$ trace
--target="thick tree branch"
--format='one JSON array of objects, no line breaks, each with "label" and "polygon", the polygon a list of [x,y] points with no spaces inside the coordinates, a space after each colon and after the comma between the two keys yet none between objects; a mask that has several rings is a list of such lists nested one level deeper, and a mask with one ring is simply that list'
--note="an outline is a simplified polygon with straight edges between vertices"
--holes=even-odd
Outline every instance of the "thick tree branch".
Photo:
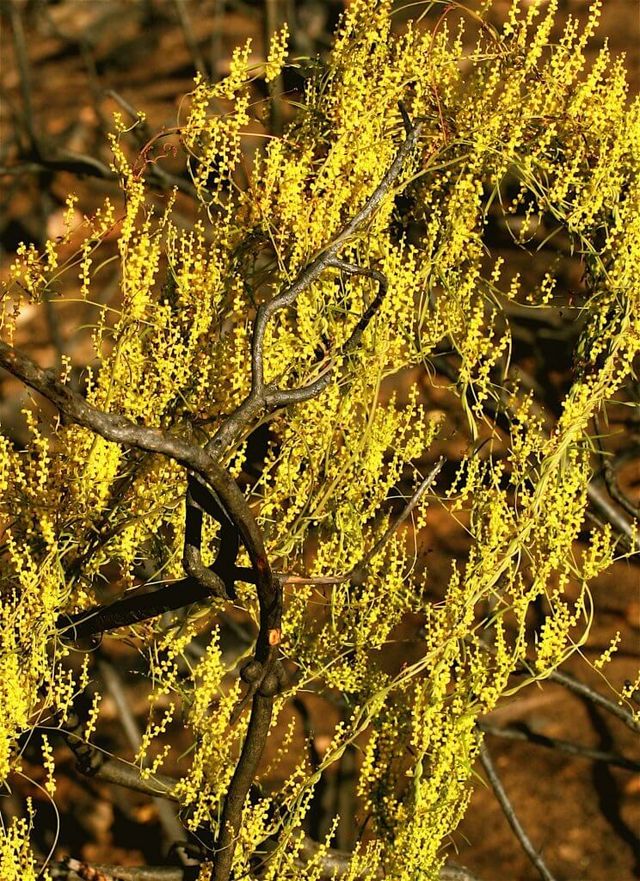
[{"label": "thick tree branch", "polygon": [[[269,730],[273,706],[273,695],[258,692],[253,697],[250,720],[241,755],[234,772],[223,807],[220,831],[216,844],[216,852],[211,877],[212,881],[225,881],[230,875],[236,841],[240,827],[245,800],[256,773]],[[272,690],[262,686],[262,692]]]},{"label": "thick tree branch", "polygon": [[227,472],[203,450],[161,430],[136,424],[120,415],[103,412],[92,406],[79,394],[57,380],[53,371],[40,369],[28,356],[0,340],[0,365],[49,400],[67,420],[90,429],[107,440],[168,456],[199,475],[220,499],[225,509],[236,525],[257,575],[258,592],[263,594],[263,601],[269,604],[273,599],[273,588],[270,570],[261,533],[241,491]]},{"label": "thick tree branch", "polygon": [[148,592],[134,592],[129,596],[106,605],[100,605],[72,615],[62,614],[58,620],[59,633],[67,639],[74,641],[119,628],[136,624],[167,612],[182,608],[191,604],[211,600],[211,594],[197,579],[190,577],[171,583],[164,583],[155,590]]}]

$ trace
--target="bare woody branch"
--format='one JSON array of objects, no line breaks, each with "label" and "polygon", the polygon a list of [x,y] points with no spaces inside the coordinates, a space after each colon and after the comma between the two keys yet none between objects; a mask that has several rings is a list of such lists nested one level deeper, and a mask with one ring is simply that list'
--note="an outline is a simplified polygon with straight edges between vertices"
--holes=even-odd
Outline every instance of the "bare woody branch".
[{"label": "bare woody branch", "polygon": [[67,421],[86,427],[107,440],[167,456],[199,475],[217,495],[236,524],[254,567],[261,575],[265,590],[270,591],[270,573],[261,533],[240,489],[224,468],[202,449],[159,429],[136,424],[120,415],[103,412],[89,404],[82,396],[60,382],[52,371],[40,368],[27,356],[5,342],[0,340],[0,365],[50,401],[63,415]]},{"label": "bare woody branch", "polygon": [[99,881],[193,881],[197,876],[197,870],[182,867],[153,866],[145,867],[127,867],[112,865],[92,864],[71,858],[61,862],[49,864],[48,869],[53,881]]},{"label": "bare woody branch", "polygon": [[[136,424],[122,416],[103,412],[92,406],[80,395],[58,381],[53,372],[41,369],[28,357],[6,343],[0,341],[0,365],[45,397],[61,412],[67,421],[86,427],[108,440],[172,458],[198,477],[220,503],[220,518],[225,514],[247,549],[254,574],[260,609],[260,627],[250,674],[245,670],[245,678],[250,684],[251,712],[247,734],[224,802],[211,881],[228,881],[245,800],[255,774],[269,732],[274,696],[281,688],[281,674],[276,665],[280,632],[282,589],[270,568],[261,533],[240,489],[225,469],[218,464],[224,452],[244,429],[267,408],[307,399],[323,389],[330,379],[323,377],[298,391],[282,390],[264,382],[264,339],[267,324],[275,314],[288,306],[328,268],[338,268],[348,273],[368,275],[378,281],[380,290],[358,325],[353,340],[364,330],[381,302],[387,287],[385,277],[373,270],[364,270],[338,260],[338,251],[373,215],[398,178],[418,139],[422,125],[411,126],[404,112],[407,135],[392,165],[362,208],[332,241],[322,254],[315,258],[289,287],[258,309],[252,337],[251,390],[246,400],[224,422],[204,450],[166,432]],[[224,597],[229,597],[227,586],[217,572],[201,567],[200,550],[202,511],[193,491],[189,491],[187,521],[190,528],[184,556],[187,572],[194,579],[193,588]],[[225,563],[233,566],[239,545],[236,539]],[[132,605],[130,612],[139,612],[139,606]]]},{"label": "bare woody branch", "polygon": [[[149,778],[143,777],[140,769],[117,758],[106,758],[101,751],[84,741],[81,736],[82,724],[76,713],[71,713],[65,729],[58,729],[78,760],[78,771],[95,779],[127,788],[155,798],[177,801],[176,793],[178,780],[165,775],[155,774]],[[79,872],[84,869],[98,871],[118,881],[191,881],[193,870],[185,867],[170,869],[166,867],[125,867],[92,865],[71,859],[51,865],[52,877],[61,881],[73,881],[74,877],[84,877]],[[322,877],[338,879],[348,871],[352,854],[329,847],[324,853],[322,861]],[[440,881],[476,881],[475,877],[462,867],[447,863],[440,872]],[[299,857],[302,866],[317,856],[320,844],[305,836]],[[268,853],[275,843],[264,842]]]},{"label": "bare woody branch", "polygon": [[[364,227],[396,183],[408,159],[417,144],[423,125],[419,122],[414,126],[408,125],[406,137],[393,163],[363,207],[337,234],[323,252],[306,266],[292,283],[271,300],[258,308],[253,330],[251,352],[252,385],[250,393],[243,402],[223,423],[204,449],[217,459],[232,446],[242,431],[266,408],[268,395],[276,390],[264,382],[264,338],[269,321],[280,311],[293,305],[301,294],[317,281],[327,268],[338,265],[343,270],[368,275],[380,281],[380,275],[371,270],[361,270],[338,260],[338,253],[345,243]],[[383,283],[386,291],[386,279]]]},{"label": "bare woody branch", "polygon": [[[635,716],[613,701],[593,689],[573,676],[559,670],[553,670],[547,674],[543,675],[545,679],[555,682],[572,691],[579,696],[601,707],[618,718],[634,732],[640,732],[640,723]],[[530,666],[520,662],[514,675],[530,676],[537,681],[540,681],[540,677],[533,676]],[[495,648],[485,640],[481,640],[483,648],[491,654],[495,655]]]},{"label": "bare woody branch", "polygon": [[526,742],[549,749],[593,761],[611,765],[636,773],[640,772],[640,762],[625,757],[615,753],[603,751],[564,740],[547,736],[533,731],[524,725],[502,727],[481,721],[478,726],[480,730],[489,735],[507,739]]},{"label": "bare woody branch", "polygon": [[616,471],[610,461],[609,456],[602,443],[603,431],[600,418],[596,415],[594,419],[597,434],[595,438],[602,463],[602,472],[607,491],[610,497],[631,517],[635,519],[640,518],[640,506],[634,505],[631,501],[621,490],[618,484]]},{"label": "bare woody branch", "polygon": [[485,744],[481,743],[479,756],[482,765],[499,803],[513,831],[530,861],[535,867],[544,881],[556,881],[547,867],[544,861],[529,839],[516,814],[497,773],[489,752]]},{"label": "bare woody branch", "polygon": [[567,673],[556,670],[547,677],[552,681],[556,682],[578,695],[599,706],[622,721],[628,727],[636,733],[640,733],[640,722],[632,714],[616,703],[596,691]]},{"label": "bare woody branch", "polygon": [[113,784],[154,797],[160,797],[176,801],[175,790],[177,781],[162,774],[144,775],[141,769],[116,757],[109,757],[83,738],[83,723],[76,711],[71,711],[64,726],[56,729],[76,758],[78,771],[86,776],[108,783]]}]

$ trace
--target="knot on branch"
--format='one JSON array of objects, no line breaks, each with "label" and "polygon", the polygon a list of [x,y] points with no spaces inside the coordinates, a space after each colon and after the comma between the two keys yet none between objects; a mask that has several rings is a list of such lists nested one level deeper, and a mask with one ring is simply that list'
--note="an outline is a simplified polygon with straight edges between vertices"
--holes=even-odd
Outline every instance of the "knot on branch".
[{"label": "knot on branch", "polygon": [[285,689],[287,682],[286,672],[281,662],[276,660],[270,668],[253,658],[245,662],[240,670],[240,679],[250,686],[250,693],[256,692],[264,697],[274,697]]},{"label": "knot on branch", "polygon": [[241,667],[240,676],[243,682],[250,685],[254,684],[260,680],[264,673],[263,665],[255,659],[250,659]]}]

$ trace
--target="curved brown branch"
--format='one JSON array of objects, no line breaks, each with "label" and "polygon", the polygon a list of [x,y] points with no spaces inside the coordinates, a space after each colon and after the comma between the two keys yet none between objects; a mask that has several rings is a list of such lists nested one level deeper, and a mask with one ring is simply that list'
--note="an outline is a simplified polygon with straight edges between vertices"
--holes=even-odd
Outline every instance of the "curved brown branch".
[{"label": "curved brown branch", "polygon": [[60,382],[52,371],[40,368],[28,356],[0,340],[0,365],[46,398],[62,413],[66,420],[90,429],[107,440],[167,456],[199,475],[220,499],[226,511],[236,525],[256,573],[258,592],[265,604],[274,600],[274,587],[261,533],[242,492],[228,473],[204,450],[166,432],[134,423],[120,415],[103,412],[89,404],[82,396]]},{"label": "curved brown branch", "polygon": [[349,354],[356,350],[361,341],[364,332],[379,309],[388,291],[388,280],[382,272],[346,262],[337,258],[333,258],[328,265],[350,275],[359,275],[371,278],[378,283],[378,292],[359,320],[343,348],[344,354]]},{"label": "curved brown branch", "polygon": [[314,283],[329,268],[340,262],[340,269],[349,266],[349,271],[376,277],[383,275],[371,270],[364,270],[338,260],[338,254],[343,245],[365,225],[395,184],[418,141],[423,126],[420,122],[408,128],[405,140],[399,149],[394,161],[374,191],[357,214],[342,228],[324,250],[301,271],[295,280],[270,301],[259,306],[254,323],[251,347],[252,380],[250,393],[242,403],[222,424],[205,448],[217,460],[232,446],[243,431],[263,410],[266,404],[265,395],[272,390],[264,383],[264,338],[269,321],[280,311],[294,304],[298,297]]},{"label": "curved brown branch", "polygon": [[56,729],[76,758],[78,771],[86,776],[148,795],[155,798],[160,797],[175,801],[177,800],[175,792],[178,780],[157,773],[146,777],[140,768],[115,757],[109,757],[84,739],[82,735],[83,725],[77,713],[71,712],[67,720],[66,727]]},{"label": "curved brown branch", "polygon": [[602,695],[591,688],[581,681],[570,675],[555,669],[548,677],[551,681],[556,682],[580,696],[601,707],[619,719],[628,727],[636,733],[640,733],[640,722],[633,715],[613,701]]},{"label": "curved brown branch", "polygon": [[[216,570],[202,567],[200,548],[203,506],[197,499],[197,477],[210,491],[225,541],[220,543],[220,558],[225,568],[234,568],[240,538],[250,556],[260,608],[260,625],[250,679],[251,713],[247,734],[224,802],[212,881],[228,881],[244,804],[262,754],[270,726],[274,696],[282,685],[277,659],[282,611],[282,588],[271,572],[260,530],[239,487],[219,463],[224,452],[263,410],[305,400],[319,393],[331,379],[325,374],[305,387],[293,390],[282,390],[264,383],[264,337],[268,321],[279,311],[293,304],[299,295],[328,268],[338,268],[347,273],[366,275],[379,282],[379,292],[360,320],[348,343],[353,349],[381,303],[387,288],[386,278],[376,270],[364,269],[337,259],[340,247],[370,219],[400,174],[419,137],[421,125],[411,126],[406,118],[407,136],[390,168],[362,208],[317,258],[304,269],[295,282],[257,311],[252,340],[252,382],[250,396],[225,420],[204,450],[166,432],[136,424],[119,415],[102,412],[57,380],[53,372],[41,369],[28,356],[0,341],[0,365],[48,399],[63,415],[66,420],[86,427],[108,440],[168,456],[187,468],[192,475],[187,503],[187,540],[183,559],[189,578],[156,592],[158,596],[146,601],[140,597],[130,598],[82,619],[88,627],[83,631],[81,622],[71,622],[77,636],[97,624],[119,626],[119,621],[148,617],[148,611],[170,607],[185,587],[197,598],[213,595],[229,598],[232,592]],[[101,775],[116,777],[122,772],[104,761],[99,768]]]},{"label": "curved brown branch", "polygon": [[[227,879],[243,805],[269,730],[273,697],[279,684],[271,682],[280,636],[282,593],[279,583],[272,576],[260,531],[241,491],[226,471],[203,450],[165,432],[135,424],[120,415],[105,413],[93,407],[81,396],[59,382],[51,371],[43,370],[25,355],[6,343],[0,341],[0,364],[55,405],[67,420],[88,428],[110,441],[129,445],[168,456],[198,474],[217,496],[235,525],[248,551],[255,574],[260,611],[260,629],[256,645],[255,660],[261,667],[261,673],[253,700],[251,721],[236,770],[226,798],[219,843],[221,871],[216,870],[215,880]],[[104,764],[101,773],[106,773]]]},{"label": "curved brown branch", "polygon": [[[250,422],[263,411],[267,404],[266,395],[274,391],[264,383],[264,337],[269,320],[279,311],[293,304],[299,295],[311,285],[328,268],[334,265],[339,249],[373,214],[399,176],[407,158],[415,147],[421,127],[408,128],[407,136],[392,165],[364,206],[335,238],[325,251],[307,266],[293,283],[272,300],[258,308],[252,336],[252,378],[250,395],[227,419],[204,449],[218,460]],[[247,735],[224,804],[220,831],[216,845],[217,856],[211,877],[212,881],[227,881],[231,870],[237,834],[240,826],[244,803],[266,741],[270,724],[274,694],[281,688],[275,666],[280,638],[281,587],[278,588],[279,607],[266,615],[261,603],[260,629],[254,661],[260,671],[250,688],[253,692],[251,715]]]}]

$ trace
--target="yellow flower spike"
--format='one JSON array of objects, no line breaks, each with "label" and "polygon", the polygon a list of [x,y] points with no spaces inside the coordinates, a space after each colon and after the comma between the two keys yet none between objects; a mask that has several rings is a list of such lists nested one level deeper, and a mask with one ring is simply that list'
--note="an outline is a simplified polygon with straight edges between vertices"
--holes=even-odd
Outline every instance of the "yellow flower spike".
[{"label": "yellow flower spike", "polygon": [[289,33],[287,24],[285,23],[280,30],[273,34],[270,41],[268,57],[265,72],[265,78],[266,82],[271,83],[279,76],[286,61],[288,46]]}]

